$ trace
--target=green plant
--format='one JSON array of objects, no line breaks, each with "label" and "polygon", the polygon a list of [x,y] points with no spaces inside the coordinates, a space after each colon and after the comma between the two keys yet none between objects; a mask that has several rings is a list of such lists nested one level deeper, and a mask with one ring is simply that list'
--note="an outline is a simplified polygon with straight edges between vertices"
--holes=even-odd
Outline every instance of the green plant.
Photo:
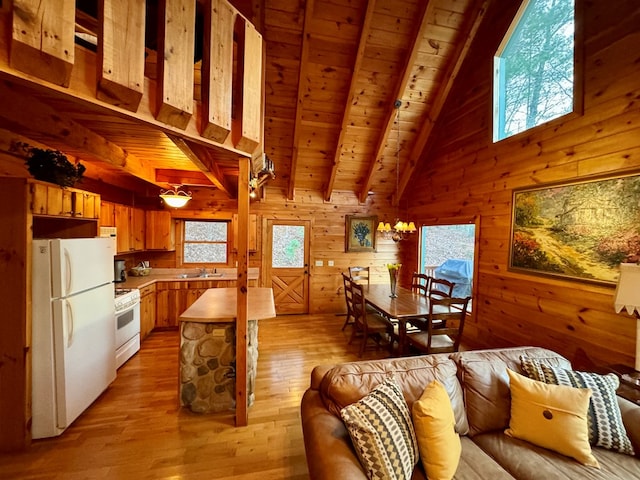
[{"label": "green plant", "polygon": [[81,180],[86,168],[78,161],[74,166],[62,152],[56,150],[44,149],[33,147],[27,147],[28,157],[26,163],[29,173],[37,179],[54,183],[62,187],[71,187],[77,182]]}]

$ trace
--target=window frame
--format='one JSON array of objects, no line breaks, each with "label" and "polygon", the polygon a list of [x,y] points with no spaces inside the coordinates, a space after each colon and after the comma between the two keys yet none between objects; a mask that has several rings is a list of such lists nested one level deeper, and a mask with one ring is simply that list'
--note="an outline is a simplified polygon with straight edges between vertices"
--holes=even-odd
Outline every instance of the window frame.
[{"label": "window frame", "polygon": [[512,135],[499,139],[497,126],[501,114],[499,110],[500,105],[504,103],[504,98],[499,96],[500,84],[495,80],[499,77],[496,68],[497,58],[504,50],[515,30],[531,0],[523,0],[492,58],[491,90],[492,96],[489,103],[491,112],[491,127],[489,131],[492,143],[494,144],[510,140],[520,141],[538,130],[561,125],[565,122],[583,115],[584,107],[584,0],[574,0],[574,61],[573,105],[572,111]]},{"label": "window frame", "polygon": [[[196,268],[216,266],[226,266],[230,265],[232,237],[232,222],[230,219],[210,218],[185,218],[180,220],[180,256],[179,263],[181,267],[188,268]],[[186,223],[188,222],[226,223],[226,229],[227,229],[225,242],[195,242],[186,240]],[[185,262],[185,246],[189,243],[207,243],[220,244],[224,243],[226,246],[226,262]]]}]

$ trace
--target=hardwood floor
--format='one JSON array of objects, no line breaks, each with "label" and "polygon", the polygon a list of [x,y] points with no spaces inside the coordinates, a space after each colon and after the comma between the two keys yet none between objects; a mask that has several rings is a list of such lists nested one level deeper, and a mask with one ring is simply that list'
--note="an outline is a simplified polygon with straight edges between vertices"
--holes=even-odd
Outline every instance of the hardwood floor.
[{"label": "hardwood floor", "polygon": [[[153,332],[143,344],[141,351],[119,370],[117,380],[61,437],[34,441],[30,449],[23,453],[0,455],[0,479],[64,480],[127,479],[308,479],[300,419],[300,400],[309,383],[310,372],[315,365],[357,360],[358,342],[347,346],[351,327],[341,331],[345,316],[327,315],[283,316],[259,322],[259,353],[255,403],[249,410],[249,426],[236,429],[232,413],[199,415],[179,408],[177,395],[178,355],[178,332]],[[362,359],[388,357],[387,350],[369,348]]]}]

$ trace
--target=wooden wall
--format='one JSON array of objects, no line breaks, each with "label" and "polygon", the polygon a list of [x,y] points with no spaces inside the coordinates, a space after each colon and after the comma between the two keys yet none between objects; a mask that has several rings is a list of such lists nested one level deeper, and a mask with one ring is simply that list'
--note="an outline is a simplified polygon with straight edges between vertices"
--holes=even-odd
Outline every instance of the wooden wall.
[{"label": "wooden wall", "polygon": [[[516,11],[519,1],[491,7],[446,104],[433,136],[436,140],[429,146],[408,189],[411,215],[418,221],[433,217],[480,216],[480,235],[478,285],[474,305],[477,315],[467,330],[468,338],[482,346],[541,345],[560,352],[579,365],[622,363],[633,366],[635,342],[635,319],[624,314],[615,314],[612,300],[613,288],[580,282],[553,279],[511,272],[508,268],[512,189],[544,183],[573,181],[604,174],[611,175],[640,169],[640,64],[638,50],[640,43],[640,10],[636,0],[617,1],[614,9],[606,2],[579,2],[584,10],[577,22],[584,26],[584,114],[553,122],[498,143],[492,143],[492,66],[493,56]],[[415,261],[415,249],[403,252],[405,262]]]}]

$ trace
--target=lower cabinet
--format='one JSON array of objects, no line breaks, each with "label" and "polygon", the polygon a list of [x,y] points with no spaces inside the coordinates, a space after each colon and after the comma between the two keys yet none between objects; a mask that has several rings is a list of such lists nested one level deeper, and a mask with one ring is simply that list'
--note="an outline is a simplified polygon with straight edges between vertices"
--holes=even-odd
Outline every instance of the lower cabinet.
[{"label": "lower cabinet", "polygon": [[140,313],[141,333],[140,331],[141,340],[144,340],[155,327],[156,319],[156,284],[152,284],[140,289]]},{"label": "lower cabinet", "polygon": [[[236,280],[190,280],[188,281],[160,281],[156,283],[156,303],[155,328],[162,329],[178,328],[180,315],[190,306],[209,288],[213,288],[236,287]],[[249,286],[256,286],[257,282],[253,280],[249,280]]]}]

